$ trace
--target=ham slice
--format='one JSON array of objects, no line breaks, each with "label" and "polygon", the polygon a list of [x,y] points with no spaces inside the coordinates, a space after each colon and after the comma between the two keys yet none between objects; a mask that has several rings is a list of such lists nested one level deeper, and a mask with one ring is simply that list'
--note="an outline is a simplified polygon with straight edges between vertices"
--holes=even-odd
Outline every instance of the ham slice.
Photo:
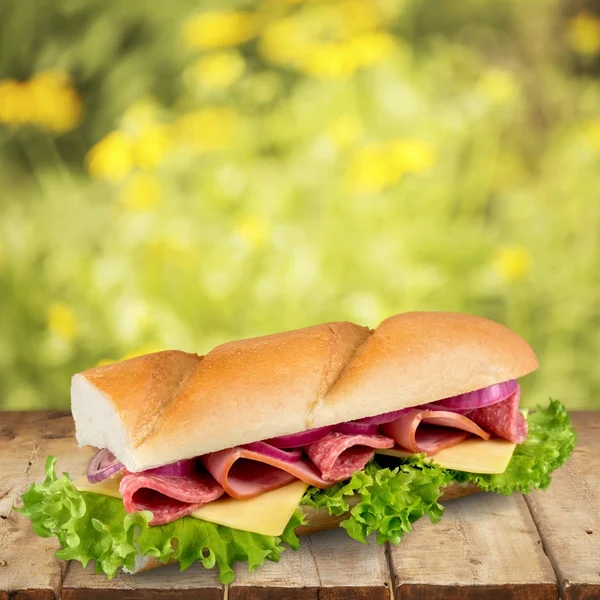
[{"label": "ham slice", "polygon": [[505,400],[487,407],[476,409],[468,413],[468,417],[480,426],[500,437],[504,438],[514,443],[519,444],[525,441],[528,431],[527,421],[519,409],[520,397],[520,387]]},{"label": "ham slice", "polygon": [[434,455],[441,450],[458,444],[471,434],[475,434],[483,439],[488,440],[491,436],[469,418],[463,415],[448,411],[413,409],[394,421],[381,426],[384,433],[392,438],[401,446],[415,453],[425,453],[430,456]]},{"label": "ham slice", "polygon": [[188,515],[204,505],[220,497],[224,492],[223,487],[216,482],[209,473],[198,473],[185,477],[172,477],[142,473],[128,473],[123,476],[119,488],[127,513],[145,510],[151,511],[154,515],[149,525],[159,525],[166,524]]},{"label": "ham slice", "polygon": [[371,435],[350,435],[337,432],[330,432],[320,440],[308,445],[304,449],[315,465],[320,469],[323,479],[333,483],[347,479],[355,472],[363,469],[368,461],[373,457],[375,448],[390,448],[394,446],[394,441],[387,437],[375,434]]},{"label": "ham slice", "polygon": [[206,468],[231,497],[238,499],[248,499],[285,485],[299,479],[313,486],[324,489],[333,485],[321,477],[319,470],[309,460],[303,459],[292,462],[282,460],[242,447],[235,447],[205,455],[200,458]]}]

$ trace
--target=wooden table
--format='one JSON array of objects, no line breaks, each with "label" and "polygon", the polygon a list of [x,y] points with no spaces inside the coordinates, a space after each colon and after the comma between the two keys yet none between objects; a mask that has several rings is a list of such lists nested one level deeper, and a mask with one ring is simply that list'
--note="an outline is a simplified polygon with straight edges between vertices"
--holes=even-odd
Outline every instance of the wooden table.
[{"label": "wooden table", "polygon": [[349,539],[342,529],[304,537],[299,552],[285,551],[279,564],[269,563],[251,575],[238,567],[236,581],[230,586],[221,586],[215,573],[196,565],[180,575],[175,565],[136,576],[118,575],[112,582],[75,562],[69,564],[55,559],[56,539],[41,539],[34,534],[29,521],[10,510],[31,481],[43,479],[44,460],[49,453],[60,457],[58,468],[74,475],[84,471],[90,454],[76,450],[72,419],[68,413],[0,413],[0,600],[62,598],[66,600],[153,599],[251,600],[266,599],[291,600],[308,599],[344,600],[400,598],[404,600],[467,599],[552,599],[560,596],[570,600],[600,598],[600,413],[578,412],[572,415],[580,441],[569,464],[556,473],[549,491],[509,497],[481,494],[450,502],[440,525],[421,520],[399,546],[362,545]]}]

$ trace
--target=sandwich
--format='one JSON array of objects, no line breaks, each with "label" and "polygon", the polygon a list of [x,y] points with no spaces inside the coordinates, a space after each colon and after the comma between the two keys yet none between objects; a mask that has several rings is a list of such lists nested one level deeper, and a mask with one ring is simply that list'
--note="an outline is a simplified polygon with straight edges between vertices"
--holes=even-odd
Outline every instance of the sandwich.
[{"label": "sandwich", "polygon": [[358,542],[376,534],[378,543],[398,543],[416,520],[426,515],[435,523],[443,516],[443,502],[476,492],[509,494],[547,488],[552,471],[565,462],[575,445],[575,435],[566,409],[556,400],[530,413],[520,407],[520,379],[539,367],[534,351],[518,334],[486,318],[453,313],[417,312],[390,316],[374,330],[348,322],[336,322],[219,345],[204,356],[178,351],[164,351],[90,369],[72,377],[71,400],[77,443],[93,453],[85,474],[56,474],[56,457],[47,458],[45,482],[33,484],[22,496],[22,513],[31,519],[36,534],[60,539],[59,559],[95,562],[95,570],[112,578],[119,569],[131,574],[177,561],[182,570],[199,561],[207,568],[217,567],[223,584],[234,580],[234,562],[245,562],[252,571],[268,560],[277,561],[286,546],[297,550],[302,535],[341,525]]}]

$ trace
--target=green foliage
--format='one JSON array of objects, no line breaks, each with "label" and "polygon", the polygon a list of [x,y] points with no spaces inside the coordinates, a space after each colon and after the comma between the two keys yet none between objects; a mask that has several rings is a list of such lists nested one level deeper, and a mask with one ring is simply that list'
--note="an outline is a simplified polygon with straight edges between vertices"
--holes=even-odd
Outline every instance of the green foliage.
[{"label": "green foliage", "polygon": [[[337,484],[330,489],[322,490],[312,487],[307,490],[302,503],[317,508],[325,507],[331,515],[338,516],[350,511],[350,517],[341,523],[352,538],[364,542],[367,536],[376,531],[379,544],[388,541],[399,543],[403,534],[410,531],[412,523],[427,514],[433,522],[438,522],[443,513],[443,506],[438,503],[442,488],[452,482],[472,482],[485,492],[500,493],[507,495],[518,492],[527,493],[536,489],[546,489],[551,483],[551,473],[567,461],[576,443],[575,433],[565,408],[559,401],[551,400],[546,410],[540,406],[528,416],[529,432],[526,441],[517,446],[505,473],[495,475],[486,475],[448,470],[424,461],[424,454],[409,458],[405,463],[394,469],[382,468],[373,460],[363,471],[355,473],[350,481]],[[350,510],[349,497],[356,494],[360,495],[360,502]]]},{"label": "green foliage", "polygon": [[[537,351],[542,369],[524,382],[524,404],[531,406],[550,395],[566,398],[570,408],[599,406],[600,375],[593,358],[600,353],[600,337],[592,334],[598,321],[600,230],[597,190],[600,186],[600,84],[593,77],[593,55],[583,64],[568,44],[577,30],[556,17],[558,2],[446,3],[376,1],[280,4],[268,2],[202,3],[178,0],[166,4],[69,0],[40,0],[35,9],[14,0],[2,8],[0,68],[3,77],[28,80],[47,68],[68,74],[82,102],[83,119],[77,128],[60,134],[13,122],[27,119],[33,95],[24,88],[11,91],[16,113],[7,112],[7,94],[0,103],[0,409],[66,408],[70,375],[101,361],[153,349],[171,347],[203,353],[222,341],[346,318],[372,327],[391,313],[416,309],[458,310],[489,316],[520,332]],[[244,9],[248,23],[237,22],[239,40],[231,42],[232,25],[210,26],[217,44],[205,48],[192,19],[198,10],[228,8]],[[41,109],[66,110],[59,98],[46,93]],[[303,42],[292,49],[285,18]],[[156,106],[150,117],[139,108],[147,100]],[[128,140],[124,147],[108,136],[115,131]]]},{"label": "green foliage", "polygon": [[[369,463],[363,471],[355,473],[349,482],[342,482],[325,491],[310,487],[303,499],[302,504],[318,508],[325,507],[331,515],[340,515],[350,510],[350,516],[340,524],[353,539],[364,542],[370,534],[377,531],[377,541],[381,544],[387,542],[399,543],[403,534],[411,531],[413,522],[425,515],[429,516],[432,522],[437,523],[443,514],[443,508],[437,501],[441,493],[440,489],[451,481],[451,476],[439,468],[420,461],[418,464],[402,465],[393,469],[381,468],[374,462]],[[360,502],[350,509],[347,498],[356,494],[360,495]]]},{"label": "green foliage", "polygon": [[508,495],[517,492],[527,493],[536,489],[546,489],[551,483],[551,473],[567,461],[576,443],[576,435],[566,409],[559,401],[551,400],[546,410],[539,406],[528,418],[529,432],[525,442],[517,446],[505,473],[493,475],[467,474],[452,471],[452,476],[457,479],[471,481],[483,490]]},{"label": "green foliage", "polygon": [[292,517],[281,537],[266,536],[238,530],[189,517],[185,517],[167,525],[147,527],[153,515],[148,511],[126,514],[122,500],[102,495],[77,490],[67,474],[58,477],[55,472],[56,457],[48,457],[46,464],[46,480],[40,484],[34,484],[22,495],[23,507],[20,511],[32,521],[34,532],[43,537],[57,536],[62,547],[57,553],[57,557],[64,560],[79,560],[85,567],[90,560],[96,560],[96,573],[104,573],[111,579],[119,567],[133,570],[138,547],[141,554],[158,558],[165,563],[172,559],[178,561],[182,571],[198,560],[208,569],[218,566],[221,583],[231,583],[234,578],[233,566],[235,562],[247,562],[251,572],[268,560],[278,561],[285,544],[297,550],[299,541],[294,532],[304,519],[298,510]]}]

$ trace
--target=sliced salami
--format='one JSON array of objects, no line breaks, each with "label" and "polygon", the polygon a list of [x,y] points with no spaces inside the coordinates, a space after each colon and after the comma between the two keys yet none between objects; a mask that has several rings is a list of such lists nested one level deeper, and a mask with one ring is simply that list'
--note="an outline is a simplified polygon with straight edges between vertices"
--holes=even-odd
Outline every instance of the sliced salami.
[{"label": "sliced salami", "polygon": [[517,444],[524,442],[527,436],[528,430],[527,421],[519,409],[520,397],[520,388],[516,388],[518,389],[506,399],[496,404],[475,410],[467,414],[469,418],[482,427],[496,435]]},{"label": "sliced salami", "polygon": [[304,458],[293,462],[284,460],[243,447],[236,447],[204,455],[200,458],[207,469],[231,497],[238,499],[246,499],[254,497],[270,490],[278,488],[299,479],[319,488],[331,487],[331,483],[322,478],[320,472],[311,462]]},{"label": "sliced salami", "polygon": [[122,477],[119,489],[127,512],[133,512],[145,510],[151,511],[154,515],[149,525],[160,525],[172,522],[191,513],[206,504],[220,497],[224,492],[223,487],[208,473],[198,473],[185,477],[172,477],[142,473],[129,473]]},{"label": "sliced salami", "polygon": [[368,461],[373,457],[375,448],[390,448],[394,446],[394,440],[381,435],[349,435],[338,432],[330,432],[323,438],[305,447],[306,452],[316,466],[320,469],[323,479],[333,483],[347,479],[355,472],[363,469]]},{"label": "sliced salami", "polygon": [[382,425],[382,431],[397,442],[401,446],[415,453],[424,453],[431,456],[443,449],[460,443],[470,434],[476,435],[486,440],[491,437],[489,433],[485,431],[470,419],[463,415],[448,411],[442,411],[423,409],[413,409],[392,422]]}]

